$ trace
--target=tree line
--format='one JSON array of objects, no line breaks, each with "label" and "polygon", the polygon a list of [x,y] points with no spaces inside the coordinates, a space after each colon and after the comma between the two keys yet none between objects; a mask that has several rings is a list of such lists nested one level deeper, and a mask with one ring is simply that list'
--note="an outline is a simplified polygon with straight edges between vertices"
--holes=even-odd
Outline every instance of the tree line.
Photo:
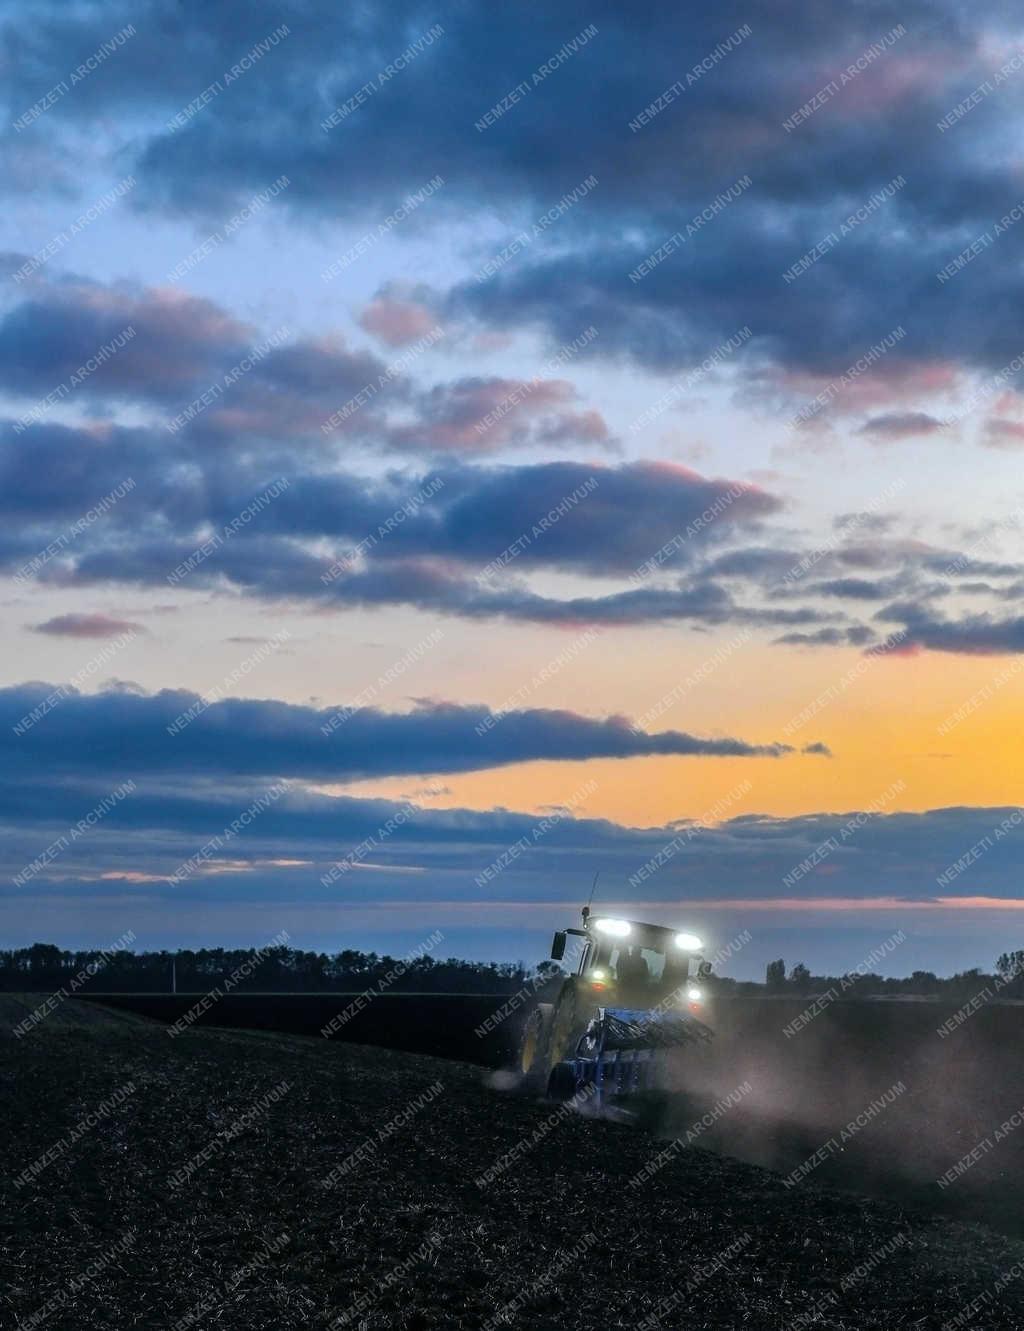
[{"label": "tree line", "polygon": [[550,963],[531,969],[521,962],[505,963],[467,961],[455,958],[437,959],[426,953],[401,957],[349,949],[334,953],[305,951],[282,945],[263,948],[212,948],[133,952],[125,950],[63,950],[52,944],[38,943],[26,948],[0,951],[0,992],[68,989],[69,993],[168,992],[175,986],[179,992],[206,992],[214,988],[242,992],[359,992],[380,984],[396,992],[421,991],[505,994],[521,987],[531,975],[545,972]]},{"label": "tree line", "polygon": [[[436,958],[423,950],[401,957],[349,949],[329,954],[277,945],[263,948],[213,948],[133,952],[126,950],[63,950],[52,944],[36,943],[29,947],[0,951],[0,991],[140,992],[204,993],[218,986],[224,991],[273,992],[358,992],[379,986],[397,991],[512,994],[529,982],[554,981],[564,972],[553,963],[489,962]],[[976,968],[944,978],[920,969],[907,977],[884,977],[872,974],[815,975],[801,962],[787,971],[784,959],[768,962],[764,984],[712,975],[706,984],[719,994],[811,995],[838,989],[845,998],[913,996],[961,1001],[988,987],[999,997],[1024,998],[1024,949],[1001,954],[992,975]]]},{"label": "tree line", "polygon": [[975,968],[943,978],[930,971],[917,970],[907,977],[884,977],[869,973],[850,973],[839,976],[814,975],[804,963],[796,963],[787,973],[785,959],[772,960],[766,967],[765,983],[749,985],[720,979],[718,985],[736,986],[739,991],[765,990],[780,995],[820,994],[836,988],[847,998],[872,996],[938,998],[958,1001],[975,995],[987,987],[997,996],[1005,998],[1024,998],[1024,949],[999,955],[994,974]]}]

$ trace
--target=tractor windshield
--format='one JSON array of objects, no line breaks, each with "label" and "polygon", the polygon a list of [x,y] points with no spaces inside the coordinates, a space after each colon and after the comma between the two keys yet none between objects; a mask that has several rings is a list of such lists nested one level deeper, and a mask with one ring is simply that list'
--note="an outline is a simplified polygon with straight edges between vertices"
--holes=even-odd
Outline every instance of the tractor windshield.
[{"label": "tractor windshield", "polygon": [[648,942],[644,945],[627,941],[609,940],[602,948],[597,964],[608,972],[608,978],[615,982],[632,987],[648,985],[659,990],[676,986],[687,979],[687,961],[685,955],[667,955],[663,949]]}]

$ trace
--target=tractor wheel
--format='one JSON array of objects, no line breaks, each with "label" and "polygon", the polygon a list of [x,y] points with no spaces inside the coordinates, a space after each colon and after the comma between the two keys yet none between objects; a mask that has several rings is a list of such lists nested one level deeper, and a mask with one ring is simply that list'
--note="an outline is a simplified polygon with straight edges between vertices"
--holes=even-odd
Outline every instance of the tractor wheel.
[{"label": "tractor wheel", "polygon": [[547,1086],[547,1098],[559,1102],[569,1102],[575,1095],[577,1090],[575,1070],[572,1063],[563,1061],[555,1064],[550,1073]]},{"label": "tractor wheel", "polygon": [[546,1084],[548,1069],[547,1047],[551,1026],[552,1004],[538,1003],[529,1014],[524,1024],[518,1048],[515,1069],[521,1080],[523,1090],[542,1092]]},{"label": "tractor wheel", "polygon": [[552,1016],[547,1052],[547,1066],[550,1070],[571,1056],[579,1039],[596,1010],[584,1003],[575,979],[570,977],[562,987]]}]

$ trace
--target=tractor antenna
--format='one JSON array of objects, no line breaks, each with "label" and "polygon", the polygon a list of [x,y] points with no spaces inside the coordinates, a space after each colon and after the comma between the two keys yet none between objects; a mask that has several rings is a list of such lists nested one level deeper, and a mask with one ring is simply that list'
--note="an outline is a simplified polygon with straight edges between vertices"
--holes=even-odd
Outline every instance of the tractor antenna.
[{"label": "tractor antenna", "polygon": [[581,910],[585,924],[589,917],[591,904],[593,900],[599,876],[600,876],[600,869],[595,874],[593,879],[591,893],[586,906]]}]

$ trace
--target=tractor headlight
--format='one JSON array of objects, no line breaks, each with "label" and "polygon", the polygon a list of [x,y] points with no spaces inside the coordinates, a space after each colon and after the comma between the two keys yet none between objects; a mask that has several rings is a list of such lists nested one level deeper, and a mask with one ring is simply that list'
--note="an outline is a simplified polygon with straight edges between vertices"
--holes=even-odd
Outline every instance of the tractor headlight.
[{"label": "tractor headlight", "polygon": [[599,918],[593,921],[593,927],[601,933],[615,937],[627,937],[631,932],[631,926],[628,921],[610,918]]},{"label": "tractor headlight", "polygon": [[590,973],[590,978],[597,981],[604,981],[607,977],[607,972],[601,968],[595,968]]},{"label": "tractor headlight", "polygon": [[680,933],[675,936],[675,942],[676,946],[683,950],[690,952],[700,951],[703,947],[703,942],[698,936],[688,933]]},{"label": "tractor headlight", "polygon": [[703,992],[698,986],[690,986],[687,990],[687,998],[689,1002],[701,1002],[703,999]]}]

